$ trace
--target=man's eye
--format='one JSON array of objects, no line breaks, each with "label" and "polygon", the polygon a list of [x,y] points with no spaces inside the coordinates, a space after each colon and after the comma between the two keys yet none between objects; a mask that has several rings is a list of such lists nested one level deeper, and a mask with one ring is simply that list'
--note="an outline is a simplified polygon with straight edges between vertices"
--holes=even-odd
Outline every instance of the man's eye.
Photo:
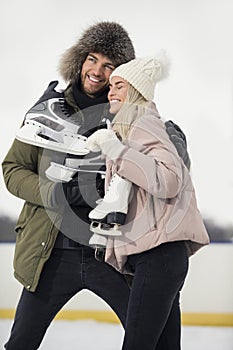
[{"label": "man's eye", "polygon": [[90,55],[88,58],[88,61],[93,62],[96,60],[92,57]]},{"label": "man's eye", "polygon": [[104,67],[112,72],[114,69],[114,67],[107,65]]}]

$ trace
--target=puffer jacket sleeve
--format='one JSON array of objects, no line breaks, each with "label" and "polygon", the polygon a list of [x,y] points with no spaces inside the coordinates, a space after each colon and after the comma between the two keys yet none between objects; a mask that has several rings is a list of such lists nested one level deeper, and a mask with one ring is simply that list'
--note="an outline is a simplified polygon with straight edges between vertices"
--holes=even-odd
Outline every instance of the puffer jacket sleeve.
[{"label": "puffer jacket sleeve", "polygon": [[131,129],[128,139],[128,143],[124,149],[117,165],[117,173],[121,176],[129,180],[154,196],[163,199],[167,199],[175,197],[180,191],[182,184],[182,173],[183,171],[182,162],[173,144],[169,139],[164,123],[157,117],[153,115],[145,115],[139,119]]},{"label": "puffer jacket sleeve", "polygon": [[10,193],[26,201],[39,206],[51,207],[51,197],[55,184],[44,177],[38,174],[38,162],[40,149],[38,147],[23,143],[15,139],[11,147],[2,163],[3,175],[6,186]]}]

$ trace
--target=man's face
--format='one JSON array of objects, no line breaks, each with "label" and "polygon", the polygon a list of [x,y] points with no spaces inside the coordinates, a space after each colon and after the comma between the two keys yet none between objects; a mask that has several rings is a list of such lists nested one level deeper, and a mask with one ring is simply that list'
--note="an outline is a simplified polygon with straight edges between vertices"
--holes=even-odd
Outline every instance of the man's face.
[{"label": "man's face", "polygon": [[82,88],[85,93],[91,97],[95,97],[96,93],[104,89],[108,86],[109,82],[109,77],[111,73],[115,68],[111,60],[104,56],[98,53],[89,53],[87,57],[82,66],[81,75],[81,82]]}]

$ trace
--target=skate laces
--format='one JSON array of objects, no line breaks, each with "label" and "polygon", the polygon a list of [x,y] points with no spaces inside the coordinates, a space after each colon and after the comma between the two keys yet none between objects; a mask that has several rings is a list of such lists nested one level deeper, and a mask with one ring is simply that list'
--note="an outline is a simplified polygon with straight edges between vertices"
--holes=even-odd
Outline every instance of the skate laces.
[{"label": "skate laces", "polygon": [[98,198],[100,199],[96,200],[96,204],[98,205],[103,202],[105,197],[106,197],[106,195],[110,190],[110,188],[113,182],[114,182],[114,178],[117,176],[114,174],[111,179],[109,183],[105,194],[103,198]]},{"label": "skate laces", "polygon": [[58,116],[63,119],[67,119],[70,115],[69,110],[68,112],[68,107],[66,103],[64,98],[58,98],[57,101],[55,101],[51,104],[51,108],[54,113]]},{"label": "skate laces", "polygon": [[116,178],[116,174],[114,174],[111,179],[108,186],[106,193],[110,190],[110,186],[111,187],[113,183],[115,178]]}]

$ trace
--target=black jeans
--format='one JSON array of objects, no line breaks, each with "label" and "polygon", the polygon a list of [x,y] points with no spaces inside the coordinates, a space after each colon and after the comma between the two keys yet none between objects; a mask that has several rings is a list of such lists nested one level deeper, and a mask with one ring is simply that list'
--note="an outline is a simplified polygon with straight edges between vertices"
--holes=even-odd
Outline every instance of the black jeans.
[{"label": "black jeans", "polygon": [[[147,277],[148,271],[145,271],[145,278],[143,269],[137,269],[132,294],[130,298],[128,320],[126,324],[127,308],[130,294],[130,290],[123,276],[105,263],[97,261],[94,256],[94,251],[90,248],[84,246],[74,250],[54,249],[50,258],[46,264],[42,273],[36,292],[31,293],[24,288],[17,307],[15,318],[10,337],[5,347],[8,350],[31,350],[38,349],[42,341],[47,329],[57,313],[73,296],[83,289],[87,289],[99,296],[109,304],[118,316],[123,326],[127,325],[127,329],[124,349],[131,349],[126,347],[128,342],[131,320],[130,316],[133,306],[133,296],[136,291],[135,286],[140,286]],[[173,344],[179,344],[180,336],[178,293],[170,308],[170,315],[168,307],[167,314],[167,320],[164,322],[163,327],[158,343],[152,350],[173,350],[180,349]],[[153,315],[149,317],[154,322],[150,326],[151,330],[148,329],[152,336],[158,337],[156,317],[160,320],[160,315],[156,316],[154,320]],[[139,335],[145,332],[144,323],[142,318],[143,314],[139,314],[140,310],[134,315],[139,317]],[[152,295],[147,301],[153,307],[154,298],[157,297]],[[137,256],[152,256],[152,250]],[[157,272],[158,276],[163,280],[163,269]],[[136,255],[129,258],[134,265],[134,260],[138,260]],[[145,327],[147,324],[147,313],[145,308]],[[146,342],[151,340],[146,337]],[[157,283],[163,283],[159,279]],[[139,346],[140,350],[145,348]],[[161,269],[158,265],[157,269]]]},{"label": "black jeans", "polygon": [[125,324],[125,320],[130,290],[124,276],[105,263],[97,261],[94,256],[94,250],[84,246],[74,250],[66,249],[54,249],[50,258],[46,264],[43,271],[37,288],[35,292],[29,292],[24,288],[17,307],[15,318],[10,337],[5,347],[8,350],[31,350],[38,349],[49,325],[59,311],[75,294],[84,289],[88,289],[103,299],[110,305],[117,315],[122,323]]},{"label": "black jeans", "polygon": [[181,328],[179,298],[179,294],[184,282],[188,269],[188,258],[186,248],[183,242],[174,242],[164,244],[148,251],[130,256],[128,262],[135,273],[130,296],[125,331],[125,335],[122,350],[151,350],[158,349],[163,350],[180,350],[180,336]]}]

